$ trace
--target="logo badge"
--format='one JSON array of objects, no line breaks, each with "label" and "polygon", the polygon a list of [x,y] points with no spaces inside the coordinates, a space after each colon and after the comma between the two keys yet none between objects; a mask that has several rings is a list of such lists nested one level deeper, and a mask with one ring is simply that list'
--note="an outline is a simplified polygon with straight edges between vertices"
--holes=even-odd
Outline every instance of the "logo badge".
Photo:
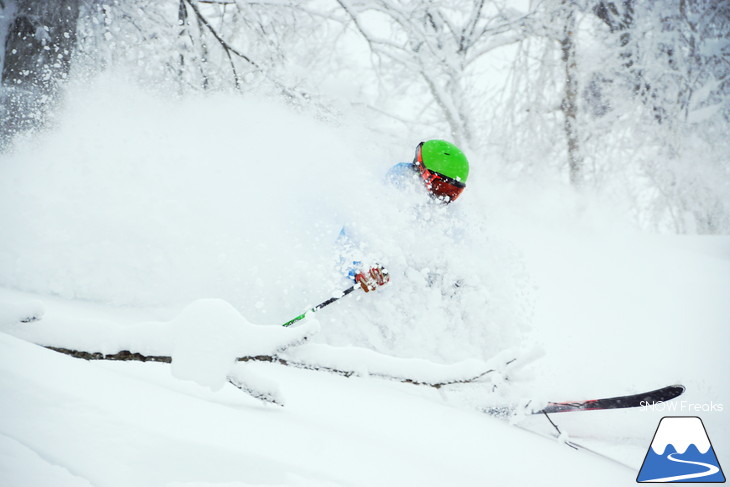
[{"label": "logo badge", "polygon": [[726,481],[703,423],[699,417],[664,417],[660,421],[637,478],[636,482],[681,482],[722,483]]}]

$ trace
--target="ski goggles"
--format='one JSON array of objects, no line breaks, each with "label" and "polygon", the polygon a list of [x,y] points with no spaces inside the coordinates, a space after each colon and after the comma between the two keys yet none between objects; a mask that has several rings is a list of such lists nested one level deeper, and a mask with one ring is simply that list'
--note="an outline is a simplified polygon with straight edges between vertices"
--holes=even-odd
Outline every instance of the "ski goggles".
[{"label": "ski goggles", "polygon": [[417,146],[414,162],[427,189],[434,197],[448,203],[457,199],[461,194],[466,186],[465,183],[448,177],[442,174],[427,169],[423,163],[421,148],[423,143]]},{"label": "ski goggles", "polygon": [[463,191],[466,185],[464,183],[427,169],[422,164],[419,167],[421,177],[430,193],[435,197],[443,200],[448,203],[457,199]]}]

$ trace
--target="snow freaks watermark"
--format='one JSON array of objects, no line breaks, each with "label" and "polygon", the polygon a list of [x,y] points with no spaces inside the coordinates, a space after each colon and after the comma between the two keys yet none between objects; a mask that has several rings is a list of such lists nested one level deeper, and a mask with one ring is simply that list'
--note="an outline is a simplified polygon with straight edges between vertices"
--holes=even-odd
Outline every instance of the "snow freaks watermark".
[{"label": "snow freaks watermark", "polygon": [[702,420],[696,416],[665,416],[660,421],[636,480],[637,483],[680,482],[725,483],[726,479],[723,472]]},{"label": "snow freaks watermark", "polygon": [[681,401],[655,402],[641,401],[640,406],[642,411],[647,412],[654,412],[686,414],[708,413],[717,412],[724,412],[724,404],[712,402],[706,403],[696,403],[683,400]]}]

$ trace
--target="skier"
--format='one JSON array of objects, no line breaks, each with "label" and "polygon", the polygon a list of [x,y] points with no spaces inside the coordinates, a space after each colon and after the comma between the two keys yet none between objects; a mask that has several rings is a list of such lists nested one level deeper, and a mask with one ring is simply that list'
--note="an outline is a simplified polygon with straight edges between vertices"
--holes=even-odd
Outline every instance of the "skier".
[{"label": "skier", "polygon": [[[452,143],[442,140],[430,140],[418,144],[413,161],[409,163],[404,162],[394,165],[386,175],[386,180],[397,188],[404,188],[409,185],[415,185],[424,187],[430,197],[442,204],[449,204],[457,199],[465,189],[469,171],[469,163],[462,151]],[[373,264],[369,266],[363,266],[362,262],[354,261],[347,270],[348,276],[361,286],[365,292],[373,291],[389,282],[390,278],[386,270],[380,264]],[[340,233],[339,239],[347,247],[353,247],[344,227]]]}]

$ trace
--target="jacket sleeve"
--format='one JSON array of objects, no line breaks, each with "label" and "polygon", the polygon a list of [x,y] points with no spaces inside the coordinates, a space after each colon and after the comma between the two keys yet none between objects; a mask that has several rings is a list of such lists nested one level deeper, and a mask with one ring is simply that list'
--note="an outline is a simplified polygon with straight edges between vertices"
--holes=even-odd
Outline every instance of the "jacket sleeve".
[{"label": "jacket sleeve", "polygon": [[[362,240],[350,229],[345,224],[341,229],[336,240],[340,253],[338,264],[339,272],[343,275],[354,281],[355,274],[363,267],[364,263],[375,262],[365,254]],[[393,165],[385,175],[385,183],[390,184],[399,189],[404,189],[408,183],[413,181],[416,174],[415,166],[411,163],[402,162]]]},{"label": "jacket sleeve", "polygon": [[340,231],[336,240],[337,246],[340,252],[338,264],[338,269],[340,273],[354,282],[355,276],[362,265],[362,257],[359,255],[357,242],[348,231],[346,226],[343,226]]}]

